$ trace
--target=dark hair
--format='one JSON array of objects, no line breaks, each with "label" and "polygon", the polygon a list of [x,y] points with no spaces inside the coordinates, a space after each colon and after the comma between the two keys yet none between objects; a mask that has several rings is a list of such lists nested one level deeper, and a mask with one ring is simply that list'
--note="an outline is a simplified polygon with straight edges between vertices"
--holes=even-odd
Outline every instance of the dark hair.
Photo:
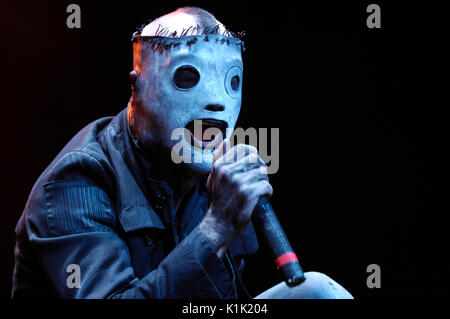
[{"label": "dark hair", "polygon": [[[242,40],[245,35],[244,31],[235,33],[230,30],[226,29],[223,32],[220,27],[221,23],[215,18],[213,14],[199,7],[186,6],[176,9],[193,16],[196,22],[196,26],[189,27],[188,29],[184,29],[180,34],[170,32],[168,28],[158,28],[154,36],[167,37],[179,37],[187,35],[190,33],[192,34],[195,32],[199,35],[206,35],[210,34],[215,35],[223,35],[240,39]],[[146,25],[144,24],[138,29],[137,34],[140,34]]]}]

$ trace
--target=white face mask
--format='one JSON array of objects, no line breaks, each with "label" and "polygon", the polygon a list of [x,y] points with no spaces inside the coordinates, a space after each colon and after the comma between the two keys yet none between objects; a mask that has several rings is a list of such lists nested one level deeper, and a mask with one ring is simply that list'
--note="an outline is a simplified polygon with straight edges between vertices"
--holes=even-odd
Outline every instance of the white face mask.
[{"label": "white face mask", "polygon": [[154,150],[170,153],[175,144],[185,143],[184,149],[190,151],[189,157],[201,154],[202,163],[187,163],[189,167],[204,174],[211,169],[214,141],[207,139],[202,139],[202,135],[190,136],[181,136],[179,140],[172,140],[172,133],[178,128],[186,128],[193,132],[193,120],[202,120],[204,130],[210,127],[217,127],[226,135],[222,138],[229,138],[236,123],[241,105],[243,67],[242,56],[243,42],[238,39],[220,35],[200,35],[175,38],[165,37],[150,37],[134,36],[134,69],[138,74],[136,85],[134,108],[133,131],[140,146],[146,151]]}]

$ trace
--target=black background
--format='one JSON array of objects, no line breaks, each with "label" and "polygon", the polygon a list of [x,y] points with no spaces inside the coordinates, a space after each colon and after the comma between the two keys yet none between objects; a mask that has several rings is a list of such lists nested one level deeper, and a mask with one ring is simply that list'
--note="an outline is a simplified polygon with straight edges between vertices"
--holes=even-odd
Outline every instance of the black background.
[{"label": "black background", "polygon": [[[440,166],[441,152],[448,146],[443,141],[445,103],[435,101],[435,95],[425,89],[440,90],[432,84],[430,70],[439,72],[437,43],[445,41],[438,36],[435,15],[443,9],[436,5],[419,6],[404,2],[395,6],[378,1],[382,11],[382,29],[368,29],[366,25],[366,7],[370,2],[321,2],[295,4],[272,1],[257,5],[242,1],[129,1],[119,3],[86,1],[8,1],[1,3],[2,105],[1,129],[2,145],[2,183],[0,295],[9,299],[13,264],[14,228],[35,180],[69,139],[89,122],[101,117],[114,115],[126,107],[130,94],[128,75],[132,66],[131,36],[138,26],[184,5],[197,5],[211,12],[231,30],[247,32],[242,110],[238,125],[244,127],[280,127],[280,170],[270,178],[274,189],[272,203],[305,271],[320,271],[335,279],[359,299],[448,297],[446,252],[445,225],[443,217],[449,212],[438,203],[444,192],[438,181],[443,179]],[[263,248],[249,260],[245,280],[252,295],[260,292],[281,280]],[[73,2],[81,6],[81,29],[68,29],[66,7]],[[381,265],[381,289],[368,289],[366,267],[373,263]]]}]

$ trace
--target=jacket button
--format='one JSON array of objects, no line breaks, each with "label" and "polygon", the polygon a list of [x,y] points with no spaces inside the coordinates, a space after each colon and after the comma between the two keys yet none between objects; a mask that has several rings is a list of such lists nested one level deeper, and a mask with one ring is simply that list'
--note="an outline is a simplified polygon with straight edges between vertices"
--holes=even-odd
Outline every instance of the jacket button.
[{"label": "jacket button", "polygon": [[156,202],[154,207],[158,210],[162,210],[164,208],[165,204],[166,197],[163,195],[159,193],[156,196]]},{"label": "jacket button", "polygon": [[149,235],[145,235],[144,238],[144,243],[146,246],[150,246],[152,243],[152,239]]}]

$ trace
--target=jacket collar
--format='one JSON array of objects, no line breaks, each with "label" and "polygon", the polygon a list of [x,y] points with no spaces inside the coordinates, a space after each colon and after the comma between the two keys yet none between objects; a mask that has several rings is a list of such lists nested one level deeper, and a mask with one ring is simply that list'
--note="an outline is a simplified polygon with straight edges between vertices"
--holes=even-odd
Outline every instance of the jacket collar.
[{"label": "jacket collar", "polygon": [[[170,225],[172,216],[167,216],[164,214],[157,212],[157,206],[160,201],[172,203],[173,191],[167,182],[151,178],[150,172],[152,167],[151,162],[145,158],[137,143],[132,136],[127,117],[127,107],[116,116],[106,128],[102,139],[102,143],[107,149],[116,179],[116,188],[120,203],[118,203],[118,216],[124,230],[128,232],[144,228],[166,229],[166,226]],[[201,196],[196,196],[202,203],[207,202],[206,189],[206,181],[203,181],[193,193]]]}]

